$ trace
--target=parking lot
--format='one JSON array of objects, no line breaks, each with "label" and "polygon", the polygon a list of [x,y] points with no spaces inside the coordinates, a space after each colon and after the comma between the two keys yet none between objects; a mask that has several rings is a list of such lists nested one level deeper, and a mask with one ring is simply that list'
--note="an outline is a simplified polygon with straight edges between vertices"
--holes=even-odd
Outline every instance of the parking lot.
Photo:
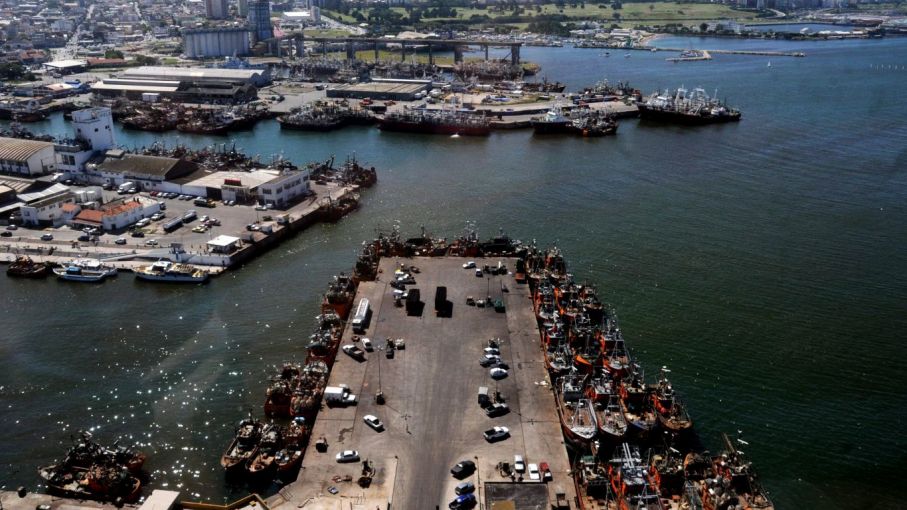
[{"label": "parking lot", "polygon": [[[521,494],[521,487],[541,486],[552,502],[555,492],[565,492],[569,501],[574,501],[574,491],[553,394],[544,364],[528,288],[517,284],[511,275],[477,277],[474,269],[463,269],[463,258],[382,259],[379,281],[361,283],[356,300],[368,297],[373,315],[365,334],[376,348],[359,361],[341,352],[331,374],[330,385],[347,384],[359,398],[359,404],[346,407],[324,407],[317,417],[312,441],[323,437],[329,445],[325,453],[308,448],[299,479],[272,503],[301,503],[311,498],[305,508],[335,508],[343,498],[358,498],[364,508],[387,508],[421,510],[447,506],[455,498],[454,487],[462,481],[473,481],[480,506],[487,509],[485,482],[507,483],[515,494]],[[420,317],[407,315],[406,307],[395,306],[390,280],[400,263],[420,268],[410,288],[419,288],[424,308]],[[552,474],[551,482],[530,481],[527,473],[501,474],[501,462],[513,464],[514,455],[522,455],[526,464],[548,463]],[[338,464],[334,455],[345,450],[358,450],[361,459],[372,461],[379,472],[368,489],[355,485],[361,471],[360,463]],[[497,338],[502,359],[508,366],[508,376],[496,382],[479,362],[490,339]],[[478,403],[479,386],[501,393],[511,412],[491,418]],[[447,299],[452,303],[451,318],[437,317],[433,309],[436,286],[447,286]],[[461,459],[476,462],[478,471],[458,480],[449,472]],[[502,299],[505,310],[465,305],[468,297]],[[485,441],[483,432],[495,426],[507,427],[510,435],[496,442]],[[380,433],[362,422],[364,415],[376,415],[386,427]],[[387,339],[404,339],[405,349],[394,349],[392,358],[384,350]],[[343,345],[354,343],[351,329],[344,332]],[[375,395],[380,391],[386,398],[384,405],[376,403]],[[503,263],[513,268],[516,261],[504,258]],[[499,260],[479,260],[479,267]],[[342,482],[343,476],[348,474],[354,482]]]},{"label": "parking lot", "polygon": [[[111,257],[132,255],[151,257],[165,256],[172,244],[178,243],[188,252],[204,252],[208,241],[222,234],[239,237],[246,231],[249,225],[274,220],[280,215],[288,214],[297,219],[312,212],[319,204],[319,199],[329,194],[336,199],[347,190],[332,183],[321,185],[312,183],[311,187],[314,194],[303,198],[286,210],[263,210],[251,205],[226,205],[222,202],[215,202],[213,207],[198,206],[191,200],[154,196],[146,192],[136,194],[163,203],[163,218],[149,221],[145,226],[87,235],[84,231],[67,226],[53,227],[1,227],[0,249],[10,253],[47,254],[52,251],[56,256],[92,256]],[[197,218],[168,233],[164,231],[164,225],[171,219],[184,216],[190,210],[196,211]],[[104,202],[136,196],[132,194],[121,195],[116,190],[104,190],[103,195]],[[196,231],[205,215],[219,223],[201,231]]]}]

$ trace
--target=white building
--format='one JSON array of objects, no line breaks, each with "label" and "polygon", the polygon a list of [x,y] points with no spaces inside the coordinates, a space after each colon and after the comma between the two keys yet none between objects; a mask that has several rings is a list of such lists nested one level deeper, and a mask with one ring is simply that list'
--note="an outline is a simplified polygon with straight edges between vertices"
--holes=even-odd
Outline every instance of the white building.
[{"label": "white building", "polygon": [[144,218],[149,217],[160,210],[160,204],[155,200],[143,197],[137,196],[129,199],[118,200],[102,205],[96,209],[82,209],[71,219],[71,225],[76,228],[92,227],[107,231],[123,229]]},{"label": "white building", "polygon": [[40,175],[55,172],[56,157],[54,151],[54,144],[50,142],[37,141],[12,138],[0,138],[0,173],[29,176]]},{"label": "white building", "polygon": [[246,27],[219,27],[217,28],[204,28],[192,30],[184,30],[182,34],[184,51],[185,55],[189,58],[205,58],[235,56],[244,56],[249,54],[251,42],[251,30]]},{"label": "white building", "polygon": [[101,108],[90,108],[74,111],[72,115],[73,119],[72,123],[76,131],[75,135],[77,139],[87,142],[93,151],[104,151],[116,147],[113,126],[112,114],[110,108],[103,107]]},{"label": "white building", "polygon": [[320,9],[317,7],[313,7],[305,10],[297,10],[284,12],[281,17],[281,27],[292,25],[303,27],[320,23]]},{"label": "white building", "polygon": [[61,184],[56,184],[46,189],[38,192],[20,194],[17,199],[24,203],[20,208],[23,224],[35,226],[61,226],[64,221],[64,207],[68,204],[75,204],[75,196],[68,187]]},{"label": "white building", "polygon": [[269,204],[278,207],[282,207],[287,205],[293,201],[297,197],[308,194],[309,190],[309,177],[308,172],[297,171],[272,172],[277,175],[271,180],[261,184],[258,189],[259,202],[263,204]]}]

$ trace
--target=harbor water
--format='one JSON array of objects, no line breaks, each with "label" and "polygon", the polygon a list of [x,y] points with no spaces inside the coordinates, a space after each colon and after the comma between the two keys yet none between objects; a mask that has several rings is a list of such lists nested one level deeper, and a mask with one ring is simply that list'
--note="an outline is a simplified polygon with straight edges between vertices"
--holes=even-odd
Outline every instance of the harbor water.
[{"label": "harbor water", "polygon": [[[202,286],[165,286],[136,282],[129,274],[97,286],[1,278],[0,486],[39,488],[35,467],[62,457],[75,431],[88,428],[103,442],[138,443],[149,455],[150,487],[182,490],[185,497],[221,502],[246,494],[244,488],[227,486],[218,462],[237,422],[251,411],[260,415],[267,376],[284,360],[302,358],[326,282],[335,274],[351,268],[362,241],[399,223],[406,234],[418,234],[420,224],[436,235],[459,235],[467,221],[475,222],[483,239],[503,230],[514,238],[563,247],[576,279],[594,283],[618,312],[627,342],[651,378],[666,365],[706,444],[717,450],[719,432],[742,433],[746,452],[780,509],[900,508],[907,493],[899,472],[907,462],[907,398],[903,340],[907,323],[907,119],[903,98],[905,39],[786,42],[782,41],[666,38],[656,42],[666,47],[806,52],[807,58],[716,55],[712,61],[675,64],[664,60],[668,53],[559,48],[523,48],[523,58],[542,64],[543,74],[574,89],[604,79],[626,81],[643,90],[703,86],[743,110],[741,123],[691,129],[623,120],[616,137],[593,139],[534,136],[528,131],[499,132],[486,139],[425,137],[355,127],[328,134],[281,132],[274,121],[222,138],[117,131],[120,144],[140,147],[158,140],[200,147],[221,142],[266,159],[277,153],[299,163],[352,154],[379,169],[379,185],[363,193],[362,208],[335,225],[315,226],[241,268]],[[29,128],[63,135],[68,129],[60,115]]]}]

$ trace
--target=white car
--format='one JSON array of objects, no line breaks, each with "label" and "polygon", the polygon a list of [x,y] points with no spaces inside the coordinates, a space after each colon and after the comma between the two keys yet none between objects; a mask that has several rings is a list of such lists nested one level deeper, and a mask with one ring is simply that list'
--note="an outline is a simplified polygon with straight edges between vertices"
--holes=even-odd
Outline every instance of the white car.
[{"label": "white car", "polygon": [[401,350],[405,349],[405,341],[403,338],[400,338],[396,339],[395,344],[396,349]]},{"label": "white car", "polygon": [[484,353],[487,355],[500,355],[500,351],[498,348],[494,347],[488,347],[484,348]]},{"label": "white car", "polygon": [[335,458],[338,463],[342,463],[355,462],[359,461],[359,455],[358,451],[354,450],[345,450],[337,454]]},{"label": "white car", "polygon": [[362,338],[361,342],[362,342],[363,347],[366,351],[371,352],[374,350],[373,344],[369,338]]},{"label": "white car", "polygon": [[523,473],[525,471],[526,467],[523,457],[520,455],[515,455],[514,460],[513,467],[515,472],[519,473]]},{"label": "white car", "polygon": [[529,479],[535,481],[539,481],[541,478],[539,469],[538,465],[533,463],[528,465]]},{"label": "white car", "polygon": [[509,373],[506,369],[495,367],[497,368],[492,368],[489,372],[489,374],[492,378],[497,380],[502,379],[508,377]]},{"label": "white car", "polygon": [[369,426],[375,430],[380,432],[380,431],[384,430],[384,426],[380,419],[373,415],[365,415],[362,420]]},{"label": "white car", "polygon": [[476,263],[473,261],[469,261],[465,263],[464,262],[463,267],[465,269],[472,269],[476,267]]}]

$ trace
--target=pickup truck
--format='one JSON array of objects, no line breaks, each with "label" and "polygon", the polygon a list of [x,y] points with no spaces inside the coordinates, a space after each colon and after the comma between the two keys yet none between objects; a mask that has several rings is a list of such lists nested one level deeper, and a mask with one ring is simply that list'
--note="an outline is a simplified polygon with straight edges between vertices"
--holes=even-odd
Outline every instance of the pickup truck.
[{"label": "pickup truck", "polygon": [[342,351],[354,359],[361,360],[365,360],[365,351],[355,345],[349,344],[342,346]]},{"label": "pickup truck", "polygon": [[358,399],[356,395],[350,393],[348,386],[344,385],[338,386],[328,386],[324,392],[324,399],[328,406],[342,406],[356,404]]}]

